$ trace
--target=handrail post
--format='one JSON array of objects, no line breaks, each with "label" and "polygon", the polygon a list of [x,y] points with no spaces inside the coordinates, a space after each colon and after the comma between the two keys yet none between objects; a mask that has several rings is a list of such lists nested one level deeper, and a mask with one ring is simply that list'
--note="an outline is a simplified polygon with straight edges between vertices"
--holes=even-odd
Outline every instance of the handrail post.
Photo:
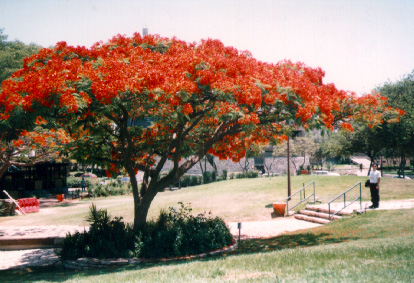
[{"label": "handrail post", "polygon": [[360,191],[360,210],[362,210],[362,193],[361,182],[359,183]]},{"label": "handrail post", "polygon": [[287,214],[289,211],[289,207],[288,202],[289,204],[289,199],[286,199],[286,210]]},{"label": "handrail post", "polygon": [[313,181],[313,192],[314,200],[314,204],[316,204],[316,200],[315,187],[315,181]]},{"label": "handrail post", "polygon": [[344,206],[346,206],[346,193],[344,193]]},{"label": "handrail post", "polygon": [[304,200],[306,198],[306,194],[305,185],[303,182],[303,188],[304,196]]},{"label": "handrail post", "polygon": [[328,203],[328,208],[329,222],[331,219],[330,207],[330,203]]}]

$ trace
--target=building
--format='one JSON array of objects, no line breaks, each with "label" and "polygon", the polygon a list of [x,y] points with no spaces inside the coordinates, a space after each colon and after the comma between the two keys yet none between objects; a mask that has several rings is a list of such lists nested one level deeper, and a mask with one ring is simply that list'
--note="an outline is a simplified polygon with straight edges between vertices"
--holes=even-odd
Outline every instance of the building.
[{"label": "building", "polygon": [[33,195],[44,195],[57,192],[62,193],[66,193],[67,191],[66,184],[67,186],[67,179],[69,167],[69,163],[46,162],[40,163],[33,166],[21,167],[12,166],[5,172],[0,180],[0,198],[8,198],[2,194],[4,189],[14,198],[21,198]]}]

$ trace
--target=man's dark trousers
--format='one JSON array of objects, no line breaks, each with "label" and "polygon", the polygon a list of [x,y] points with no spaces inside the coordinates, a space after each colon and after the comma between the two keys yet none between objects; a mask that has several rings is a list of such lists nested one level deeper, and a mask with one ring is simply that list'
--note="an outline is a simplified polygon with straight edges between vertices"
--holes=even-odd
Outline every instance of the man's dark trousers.
[{"label": "man's dark trousers", "polygon": [[370,183],[370,187],[371,197],[372,204],[374,207],[378,207],[379,205],[380,198],[379,195],[379,187],[377,190],[377,183]]}]

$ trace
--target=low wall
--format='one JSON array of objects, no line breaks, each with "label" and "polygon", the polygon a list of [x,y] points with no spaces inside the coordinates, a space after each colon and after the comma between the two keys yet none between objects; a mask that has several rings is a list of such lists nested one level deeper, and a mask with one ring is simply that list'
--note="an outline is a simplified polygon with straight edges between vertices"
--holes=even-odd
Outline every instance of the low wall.
[{"label": "low wall", "polygon": [[65,268],[72,269],[83,270],[99,268],[113,267],[117,267],[129,265],[134,265],[142,263],[149,263],[177,261],[184,260],[188,260],[197,259],[226,252],[231,251],[237,248],[238,244],[235,240],[234,243],[231,245],[221,249],[205,253],[194,255],[179,257],[172,258],[152,259],[129,258],[127,259],[122,258],[116,259],[107,259],[85,258],[80,258],[76,260],[63,260],[62,263]]}]

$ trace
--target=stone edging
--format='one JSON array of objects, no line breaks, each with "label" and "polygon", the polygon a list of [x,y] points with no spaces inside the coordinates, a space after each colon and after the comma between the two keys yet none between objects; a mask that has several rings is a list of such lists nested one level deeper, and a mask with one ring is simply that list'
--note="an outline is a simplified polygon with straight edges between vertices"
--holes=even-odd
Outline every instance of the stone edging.
[{"label": "stone edging", "polygon": [[214,255],[226,252],[235,250],[237,248],[238,244],[235,240],[234,243],[231,245],[221,249],[196,255],[185,256],[181,257],[170,258],[152,259],[129,258],[109,259],[83,258],[75,260],[62,260],[62,264],[65,268],[72,269],[84,270],[105,267],[117,267],[129,265],[133,265],[142,263],[153,262],[166,262],[184,260],[189,260],[202,258],[210,255]]}]

